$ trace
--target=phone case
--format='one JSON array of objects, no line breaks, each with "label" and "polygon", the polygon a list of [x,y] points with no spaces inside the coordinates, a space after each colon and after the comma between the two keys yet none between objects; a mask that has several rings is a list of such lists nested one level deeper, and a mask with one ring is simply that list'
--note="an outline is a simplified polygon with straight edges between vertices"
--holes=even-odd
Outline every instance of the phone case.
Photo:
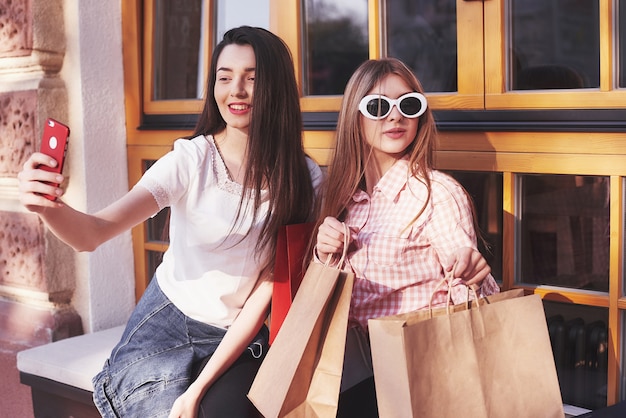
[{"label": "phone case", "polygon": [[[40,151],[41,152],[54,158],[58,163],[56,167],[49,167],[44,165],[40,165],[39,168],[50,172],[61,173],[63,169],[68,143],[70,131],[69,127],[51,118],[48,118],[44,127],[41,144]],[[56,200],[56,196],[44,195],[49,200]],[[48,183],[57,186],[59,185],[55,183]]]}]

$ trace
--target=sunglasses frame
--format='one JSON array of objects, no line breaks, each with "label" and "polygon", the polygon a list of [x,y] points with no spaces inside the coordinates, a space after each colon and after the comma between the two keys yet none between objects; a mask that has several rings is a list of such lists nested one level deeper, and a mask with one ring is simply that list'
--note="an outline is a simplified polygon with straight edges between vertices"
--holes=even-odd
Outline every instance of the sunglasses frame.
[{"label": "sunglasses frame", "polygon": [[[374,94],[363,97],[359,103],[359,110],[362,115],[373,120],[380,120],[386,118],[391,112],[394,106],[395,106],[402,115],[407,118],[416,118],[424,114],[427,108],[427,99],[423,94],[416,92],[411,92],[401,96],[396,99],[390,99],[389,97],[379,94]],[[420,102],[422,106],[420,110],[415,115],[411,115],[404,113],[399,105],[405,98],[417,98]],[[367,110],[367,105],[372,100],[381,100],[386,101],[389,105],[389,109],[385,114],[375,115],[370,114]]]}]

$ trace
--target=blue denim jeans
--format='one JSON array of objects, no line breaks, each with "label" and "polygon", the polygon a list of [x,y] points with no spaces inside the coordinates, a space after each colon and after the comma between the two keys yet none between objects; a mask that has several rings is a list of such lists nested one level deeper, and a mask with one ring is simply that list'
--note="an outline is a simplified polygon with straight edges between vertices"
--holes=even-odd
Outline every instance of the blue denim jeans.
[{"label": "blue denim jeans", "polygon": [[[155,277],[151,282],[131,315],[120,341],[112,351],[101,372],[94,377],[94,403],[103,417],[167,417],[174,402],[190,385],[199,372],[206,359],[212,355],[227,331],[192,319],[183,314],[162,292]],[[267,330],[265,326],[238,361],[255,362],[257,371],[267,349]],[[231,380],[228,392],[240,392],[239,399],[247,401],[246,395],[254,375],[247,380],[240,383],[238,387],[233,389]]]}]

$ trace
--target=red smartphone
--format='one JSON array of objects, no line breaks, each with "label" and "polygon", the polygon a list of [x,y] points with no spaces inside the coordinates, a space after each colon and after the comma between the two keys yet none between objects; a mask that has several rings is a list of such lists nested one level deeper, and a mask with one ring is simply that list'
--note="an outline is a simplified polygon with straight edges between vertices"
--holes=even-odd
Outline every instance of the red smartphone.
[{"label": "red smartphone", "polygon": [[[69,127],[51,118],[48,118],[45,124],[42,137],[40,152],[45,154],[55,159],[58,163],[56,167],[52,167],[41,165],[38,167],[44,170],[55,173],[62,173],[66,154],[70,131]],[[55,196],[43,194],[48,199],[53,201],[57,200]],[[53,185],[58,187],[58,183],[48,183]]]}]

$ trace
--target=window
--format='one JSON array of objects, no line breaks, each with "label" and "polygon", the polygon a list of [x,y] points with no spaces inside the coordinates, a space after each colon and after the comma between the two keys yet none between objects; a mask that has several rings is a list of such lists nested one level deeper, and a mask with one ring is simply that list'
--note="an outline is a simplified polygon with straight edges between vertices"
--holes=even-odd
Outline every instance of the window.
[{"label": "window", "polygon": [[388,56],[399,58],[412,69],[422,83],[426,92],[457,92],[457,17],[455,0],[446,0],[434,2],[426,0],[421,0],[409,2],[405,1],[391,0],[386,2],[386,21],[387,35],[384,43]]},{"label": "window", "polygon": [[[178,100],[194,100],[202,97],[202,81],[207,74],[204,43],[205,34],[203,22],[203,17],[206,13],[203,9],[203,2],[199,0],[178,1],[156,0],[153,8],[155,30],[153,40],[152,68],[148,67],[152,80],[150,84],[151,88],[146,90],[151,101]],[[158,28],[167,28],[159,31]]]},{"label": "window", "polygon": [[516,279],[519,283],[542,284],[605,292],[609,292],[609,205],[610,201],[609,178],[601,176],[550,175],[531,175],[525,174],[519,176],[521,214],[519,229],[520,253],[520,270],[516,275]]},{"label": "window", "polygon": [[556,3],[537,0],[515,0],[510,2],[508,61],[508,90],[573,89],[591,88],[598,89],[600,85],[600,35],[599,2],[590,1],[582,2],[569,0]]},{"label": "window", "polygon": [[368,58],[367,7],[366,1],[346,2],[329,2],[322,0],[305,0],[303,18],[305,22],[303,39],[305,46],[306,55],[303,59],[304,68],[303,89],[305,95],[341,95],[346,83],[353,72],[359,64]]},{"label": "window", "polygon": [[[163,119],[161,115],[196,114],[201,108],[212,47],[228,28],[245,24],[269,28],[269,9],[268,0],[257,1],[251,0],[239,1],[235,3],[224,0],[149,0],[144,2],[144,25],[143,84],[144,88],[143,109],[148,121]],[[150,119],[153,114],[158,117]]]}]

